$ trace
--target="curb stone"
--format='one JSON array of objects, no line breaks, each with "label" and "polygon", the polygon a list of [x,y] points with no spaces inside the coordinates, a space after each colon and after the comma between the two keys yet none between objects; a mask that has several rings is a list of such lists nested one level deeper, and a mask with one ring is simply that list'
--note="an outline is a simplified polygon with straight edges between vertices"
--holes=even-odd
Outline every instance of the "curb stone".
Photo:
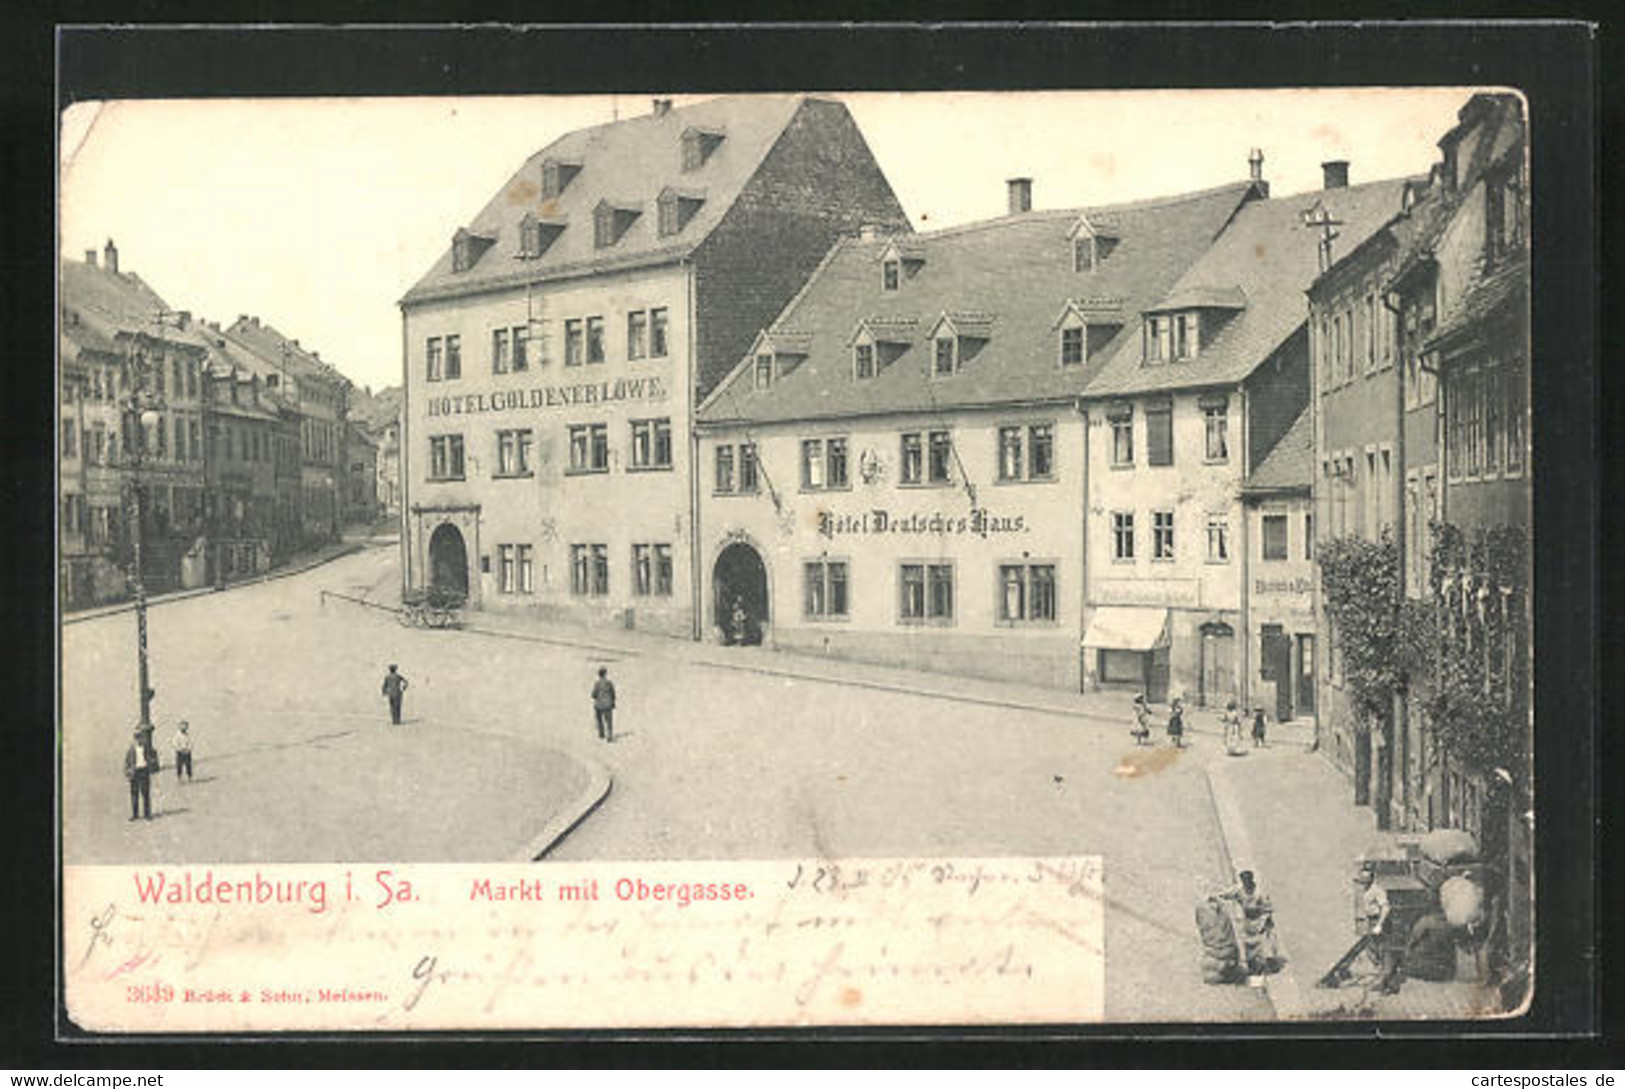
[{"label": "curb stone", "polygon": [[[1249,833],[1236,798],[1235,790],[1224,764],[1208,761],[1204,769],[1220,830],[1222,852],[1232,875],[1240,868],[1247,868],[1254,855]],[[1277,923],[1276,930],[1277,953],[1284,963],[1279,971],[1265,976],[1262,991],[1274,1010],[1277,1019],[1303,1019],[1308,1011],[1295,968],[1295,962]]]},{"label": "curb stone", "polygon": [[[358,553],[372,547],[385,547],[364,541],[346,547],[334,553],[298,566],[290,566],[250,578],[228,582],[223,591],[212,585],[173,592],[147,599],[148,609],[161,605],[299,575],[324,565]],[[60,622],[64,625],[101,618],[135,610],[135,602],[129,601],[102,606],[97,606],[61,614]]]},{"label": "curb stone", "polygon": [[540,861],[599,806],[609,794],[613,785],[613,778],[607,768],[596,760],[567,752],[570,758],[579,761],[588,771],[588,782],[579,794],[559,810],[512,861],[525,863]]}]

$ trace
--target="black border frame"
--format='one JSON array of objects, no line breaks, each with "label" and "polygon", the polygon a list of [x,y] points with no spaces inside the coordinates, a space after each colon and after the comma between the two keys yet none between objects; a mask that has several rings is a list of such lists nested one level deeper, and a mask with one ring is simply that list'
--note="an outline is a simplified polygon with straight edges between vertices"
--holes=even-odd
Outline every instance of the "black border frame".
[{"label": "black border frame", "polygon": [[[1359,1063],[1507,1067],[1602,1059],[1582,1038],[1601,1029],[1598,878],[1597,783],[1609,766],[1596,747],[1614,736],[1595,731],[1601,660],[1595,618],[1599,467],[1594,459],[1600,371],[1596,367],[1599,48],[1593,27],[1575,23],[1241,24],[886,24],[531,26],[301,26],[281,28],[56,26],[39,13],[19,31],[22,54],[1,94],[9,134],[27,138],[27,159],[7,140],[4,311],[23,383],[4,405],[11,586],[41,627],[15,628],[7,662],[11,690],[25,701],[12,732],[27,739],[13,779],[23,798],[9,840],[9,965],[34,1003],[13,1005],[1,1039],[8,1063],[77,1067],[352,1067],[370,1065],[952,1065],[1317,1066]],[[55,907],[44,894],[55,887],[54,828],[54,618],[52,552],[54,354],[54,118],[59,107],[85,98],[319,94],[575,93],[669,87],[692,91],[1405,85],[1510,86],[1528,93],[1534,185],[1535,509],[1537,705],[1538,816],[1539,948],[1535,1005],[1523,1019],[1483,1022],[1132,1026],[775,1032],[737,1031],[560,1034],[430,1033],[406,1040],[345,1034],[239,1039],[80,1037],[54,1043]],[[220,16],[218,6],[147,4],[133,12],[83,12],[83,20]],[[376,20],[377,9],[353,1],[290,13],[292,18]],[[1190,5],[1165,5],[1164,16],[1196,17]],[[412,3],[395,9],[418,19],[438,15]],[[239,4],[238,18],[263,21],[266,12]],[[1397,1054],[1378,1037],[1408,1041]]]}]

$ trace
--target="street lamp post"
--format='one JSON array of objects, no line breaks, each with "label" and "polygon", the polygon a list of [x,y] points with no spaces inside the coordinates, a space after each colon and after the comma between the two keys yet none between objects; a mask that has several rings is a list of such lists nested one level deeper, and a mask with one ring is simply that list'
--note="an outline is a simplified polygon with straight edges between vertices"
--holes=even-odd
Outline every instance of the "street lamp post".
[{"label": "street lamp post", "polygon": [[[148,435],[161,421],[162,396],[153,394],[148,385],[148,363],[144,355],[137,353],[132,378],[132,387],[122,406],[128,434],[136,439],[132,449],[126,451],[131,467],[131,490],[133,586],[137,624],[139,728],[144,744],[150,749],[153,726],[151,719],[151,703],[154,692],[150,684],[147,603],[144,562],[144,508],[142,486],[142,470],[148,451]],[[163,329],[172,322],[179,328],[181,314],[158,309],[153,318],[159,345],[164,342]]]}]

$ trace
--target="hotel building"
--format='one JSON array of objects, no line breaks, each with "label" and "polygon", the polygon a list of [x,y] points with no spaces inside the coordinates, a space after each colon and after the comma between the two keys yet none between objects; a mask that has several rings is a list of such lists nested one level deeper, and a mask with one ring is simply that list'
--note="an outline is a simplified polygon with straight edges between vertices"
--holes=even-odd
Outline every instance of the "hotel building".
[{"label": "hotel building", "polygon": [[676,109],[659,99],[650,114],[569,133],[532,156],[471,221],[457,230],[447,251],[401,301],[405,390],[401,437],[403,593],[439,588],[466,595],[470,607],[511,609],[589,624],[616,624],[689,637],[697,636],[692,411],[807,278],[838,235],[872,224],[906,235],[907,219],[844,105],[812,97],[738,97]]},{"label": "hotel building", "polygon": [[1104,208],[1032,211],[1029,179],[1010,182],[1008,216],[914,236],[870,232],[836,242],[803,290],[755,339],[699,410],[700,575],[706,635],[859,659],[1076,689],[1080,682],[1088,483],[1085,426],[1077,401],[1103,360],[1140,337],[1140,312],[1166,293],[1259,187],[1246,181],[1203,192]]}]

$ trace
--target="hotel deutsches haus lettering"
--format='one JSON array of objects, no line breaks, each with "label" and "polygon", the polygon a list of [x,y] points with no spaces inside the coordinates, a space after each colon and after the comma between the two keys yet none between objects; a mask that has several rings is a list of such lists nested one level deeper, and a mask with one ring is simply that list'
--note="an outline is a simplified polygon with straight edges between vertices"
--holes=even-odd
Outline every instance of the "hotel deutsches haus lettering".
[{"label": "hotel deutsches haus lettering", "polygon": [[456,231],[449,249],[401,301],[405,392],[401,437],[403,591],[465,594],[469,607],[514,609],[590,624],[615,624],[689,637],[700,635],[692,411],[804,281],[837,236],[871,223],[906,232],[907,219],[844,105],[815,97],[721,98],[678,110],[657,99],[652,113],[570,133],[533,155],[467,226]]}]

